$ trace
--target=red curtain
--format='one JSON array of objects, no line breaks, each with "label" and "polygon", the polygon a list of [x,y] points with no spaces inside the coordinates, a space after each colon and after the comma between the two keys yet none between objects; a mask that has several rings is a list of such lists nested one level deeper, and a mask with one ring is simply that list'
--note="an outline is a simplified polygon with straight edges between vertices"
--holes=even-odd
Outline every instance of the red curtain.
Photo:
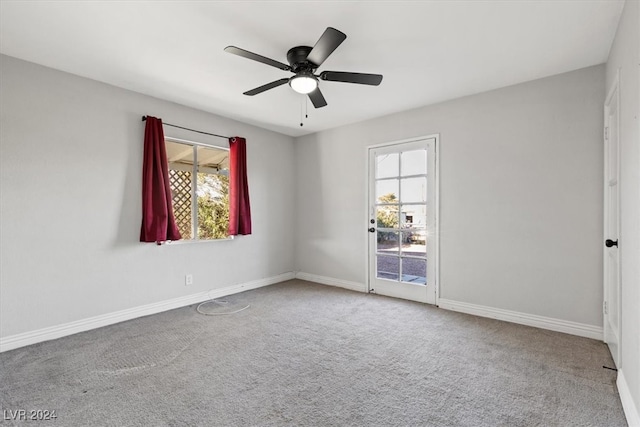
[{"label": "red curtain", "polygon": [[140,242],[161,242],[169,240],[179,240],[181,236],[175,222],[173,211],[166,152],[162,123],[161,119],[148,116],[147,115],[144,142],[142,201],[142,222],[140,238]]},{"label": "red curtain", "polygon": [[251,234],[251,218],[247,176],[246,157],[246,139],[238,137],[229,138],[230,152],[230,163],[229,167],[230,171],[229,188],[230,207],[229,220],[229,235],[247,235]]}]

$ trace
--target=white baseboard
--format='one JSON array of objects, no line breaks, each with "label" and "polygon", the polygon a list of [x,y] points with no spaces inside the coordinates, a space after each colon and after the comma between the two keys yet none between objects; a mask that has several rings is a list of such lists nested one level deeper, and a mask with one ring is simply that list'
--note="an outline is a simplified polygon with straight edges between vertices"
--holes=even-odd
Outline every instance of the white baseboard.
[{"label": "white baseboard", "polygon": [[640,413],[637,406],[635,404],[622,369],[618,370],[617,383],[617,388],[619,393],[623,408],[629,427],[640,427]]},{"label": "white baseboard", "polygon": [[230,295],[249,290],[258,288],[293,279],[295,275],[292,271],[280,275],[248,282],[223,288],[202,292],[133,308],[110,313],[59,325],[28,332],[0,338],[0,352],[3,352],[33,344],[58,338],[121,322],[178,308],[212,299]]},{"label": "white baseboard", "polygon": [[441,308],[484,317],[492,318],[505,321],[549,330],[590,338],[603,341],[603,328],[596,326],[569,321],[529,314],[485,306],[477,305],[440,298],[437,305]]},{"label": "white baseboard", "polygon": [[298,279],[304,280],[327,285],[338,287],[360,292],[367,292],[367,288],[365,284],[356,282],[347,281],[339,279],[323,276],[307,273],[301,272],[297,272],[294,276]]}]

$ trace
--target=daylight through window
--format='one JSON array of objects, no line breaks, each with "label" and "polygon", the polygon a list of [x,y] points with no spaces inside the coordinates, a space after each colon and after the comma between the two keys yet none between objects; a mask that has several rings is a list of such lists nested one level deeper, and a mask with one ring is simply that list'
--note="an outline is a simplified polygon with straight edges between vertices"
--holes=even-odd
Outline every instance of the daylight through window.
[{"label": "daylight through window", "polygon": [[168,162],[174,215],[183,240],[211,240],[228,238],[229,214],[229,153],[228,149],[168,139],[165,141]]}]

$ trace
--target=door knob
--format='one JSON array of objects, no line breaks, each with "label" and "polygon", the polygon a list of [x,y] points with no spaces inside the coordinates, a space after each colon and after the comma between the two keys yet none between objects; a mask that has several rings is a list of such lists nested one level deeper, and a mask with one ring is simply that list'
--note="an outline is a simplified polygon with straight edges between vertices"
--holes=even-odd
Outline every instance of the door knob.
[{"label": "door knob", "polygon": [[605,242],[606,247],[610,248],[611,247],[615,246],[618,247],[618,240],[612,241],[614,240],[608,239]]},{"label": "door knob", "polygon": [[373,227],[372,227],[367,230],[372,233],[376,232],[375,231],[375,228]]}]

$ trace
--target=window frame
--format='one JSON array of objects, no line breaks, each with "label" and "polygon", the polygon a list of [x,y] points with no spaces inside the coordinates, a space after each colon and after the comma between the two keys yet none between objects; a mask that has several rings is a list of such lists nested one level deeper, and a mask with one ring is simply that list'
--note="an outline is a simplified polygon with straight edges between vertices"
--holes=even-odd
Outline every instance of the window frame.
[{"label": "window frame", "polygon": [[[197,243],[220,242],[234,240],[235,236],[230,235],[225,238],[215,239],[202,239],[198,238],[198,210],[197,187],[198,161],[198,147],[202,147],[212,149],[216,149],[229,152],[231,148],[201,142],[166,136],[163,141],[169,142],[191,146],[193,153],[193,164],[191,170],[191,210],[192,214],[191,229],[193,238],[187,239],[182,239],[174,241],[167,241],[166,244],[190,244]],[[171,170],[169,159],[167,157],[167,168]],[[173,199],[172,201],[172,210],[173,208]],[[184,168],[186,171],[188,168]]]}]

